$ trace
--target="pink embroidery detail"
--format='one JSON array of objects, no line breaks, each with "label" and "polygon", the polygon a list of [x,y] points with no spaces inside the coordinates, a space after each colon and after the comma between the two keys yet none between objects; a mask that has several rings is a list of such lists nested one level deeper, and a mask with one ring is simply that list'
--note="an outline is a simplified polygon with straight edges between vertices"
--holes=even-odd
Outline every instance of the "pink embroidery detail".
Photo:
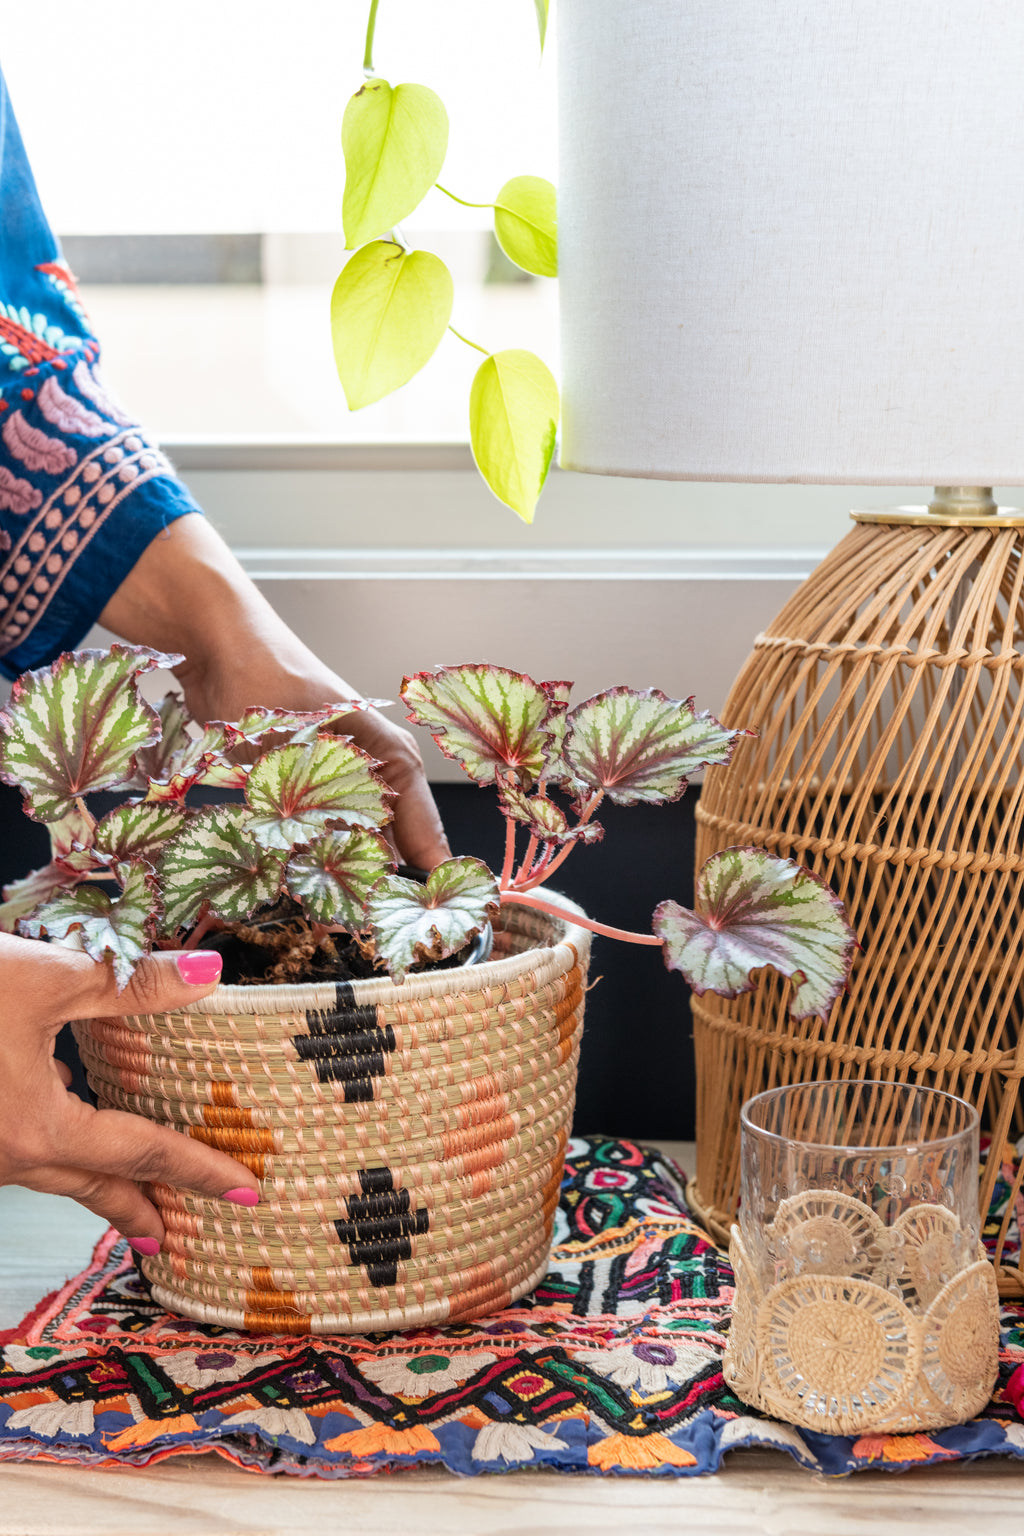
[{"label": "pink embroidery detail", "polygon": [[94,483],[99,479],[102,473],[100,465],[94,462],[89,462],[83,471],[83,479],[88,483]]},{"label": "pink embroidery detail", "polygon": [[28,548],[31,553],[40,553],[46,546],[46,541],[43,535],[37,531],[32,534],[28,541]]},{"label": "pink embroidery detail", "polygon": [[93,438],[111,435],[114,429],[111,423],[91,411],[63,390],[54,376],[49,376],[40,388],[38,398],[40,408],[47,419],[63,431]]},{"label": "pink embroidery detail", "polygon": [[81,499],[81,492],[80,488],[76,486],[72,486],[67,491],[64,498],[67,506],[72,507]]},{"label": "pink embroidery detail", "polygon": [[45,516],[45,527],[51,530],[61,525],[62,520],[61,513],[55,509],[51,509]]},{"label": "pink embroidery detail", "polygon": [[28,423],[19,409],[4,419],[2,431],[3,442],[11,454],[22,461],[30,471],[42,471],[52,475],[56,475],[73,466],[79,457],[73,447],[59,439],[51,437]]},{"label": "pink embroidery detail", "polygon": [[123,427],[136,425],[135,421],[129,417],[111,396],[101,381],[94,367],[91,371],[85,362],[80,361],[73,370],[72,377],[80,392],[93,402],[99,409]]},{"label": "pink embroidery detail", "polygon": [[23,516],[42,505],[42,492],[29,482],[14,475],[4,466],[0,464],[0,508],[11,511],[18,516]]},{"label": "pink embroidery detail", "polygon": [[13,562],[13,570],[16,575],[24,575],[28,573],[31,568],[31,563],[27,556],[21,555]]}]

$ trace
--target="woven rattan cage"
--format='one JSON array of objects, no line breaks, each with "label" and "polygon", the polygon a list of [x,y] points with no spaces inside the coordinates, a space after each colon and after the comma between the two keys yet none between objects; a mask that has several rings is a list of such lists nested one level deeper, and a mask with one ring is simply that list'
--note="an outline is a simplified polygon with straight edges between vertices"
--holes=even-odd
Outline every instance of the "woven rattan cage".
[{"label": "woven rattan cage", "polygon": [[[931,1084],[977,1105],[993,1138],[980,1189],[986,1208],[1007,1147],[1023,1129],[1017,1095],[1024,1070],[1024,942],[1021,935],[1024,827],[1024,528],[1009,526],[857,525],[811,576],[756,643],[722,713],[726,723],[756,728],[760,736],[742,741],[728,770],[710,769],[698,810],[698,860],[723,846],[750,844],[795,857],[822,875],[842,897],[862,943],[848,993],[825,1021],[794,1022],[787,1012],[787,985],[767,975],[754,992],[731,1002],[709,995],[693,1000],[698,1092],[696,1201],[722,1238],[736,1209],[739,1189],[739,1113],[742,1101],[765,1088],[802,1080],[866,1077]],[[997,1274],[1003,1293],[1024,1293],[1024,1271],[1003,1249],[1024,1176],[1020,1158],[998,1243]]]},{"label": "woven rattan cage", "polygon": [[537,1285],[547,1264],[574,1101],[589,945],[587,930],[512,906],[495,926],[494,957],[485,964],[409,977],[399,986],[385,978],[326,986],[222,987],[184,1013],[81,1021],[74,1027],[88,1075],[102,1105],[133,1111],[220,1148],[249,1166],[261,1181],[261,1204],[250,1210],[158,1185],[153,1193],[166,1229],[162,1252],[141,1265],[159,1303],[192,1319],[251,1331],[299,1334],[400,1329],[463,1319],[506,1306]]}]

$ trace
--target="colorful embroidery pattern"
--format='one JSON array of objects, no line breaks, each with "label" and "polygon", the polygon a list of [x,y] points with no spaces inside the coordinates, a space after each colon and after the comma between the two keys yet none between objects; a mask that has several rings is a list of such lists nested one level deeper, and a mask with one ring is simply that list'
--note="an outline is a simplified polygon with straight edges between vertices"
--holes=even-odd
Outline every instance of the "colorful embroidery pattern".
[{"label": "colorful embroidery pattern", "polygon": [[[259,1337],[173,1318],[155,1305],[112,1231],[99,1243],[92,1265],[9,1336],[0,1353],[0,1459],[40,1457],[89,1465],[144,1464],[175,1454],[211,1449],[249,1468],[337,1478],[425,1462],[469,1473],[538,1465],[577,1472],[679,1476],[714,1470],[727,1450],[741,1445],[776,1445],[808,1467],[834,1474],[882,1464],[891,1468],[987,1453],[1024,1457],[1024,1426],[1005,1392],[980,1421],[928,1436],[837,1438],[806,1433],[760,1418],[729,1395],[719,1368],[733,1289],[728,1263],[687,1215],[679,1172],[662,1158],[627,1141],[578,1138],[570,1142],[552,1267],[542,1285],[520,1305],[469,1324],[399,1334],[319,1338]],[[1024,1359],[1019,1333],[1009,1332],[1001,1355],[1004,1381]],[[1006,1319],[1020,1329],[1024,1308]]]},{"label": "colorful embroidery pattern", "polygon": [[8,461],[0,466],[0,512],[9,512],[19,521],[11,527],[11,543],[0,571],[0,655],[23,643],[43,619],[64,581],[104,525],[133,491],[152,478],[175,473],[164,456],[107,396],[90,360],[93,350],[57,371],[49,370],[41,382],[19,388],[16,393],[0,397],[0,439]]}]

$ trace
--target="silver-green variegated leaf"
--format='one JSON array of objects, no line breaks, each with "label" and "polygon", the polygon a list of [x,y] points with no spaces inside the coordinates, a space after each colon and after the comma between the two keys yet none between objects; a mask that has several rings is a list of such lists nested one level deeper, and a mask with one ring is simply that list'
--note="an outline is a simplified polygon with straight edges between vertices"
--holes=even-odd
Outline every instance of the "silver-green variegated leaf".
[{"label": "silver-green variegated leaf", "polygon": [[326,924],[341,925],[355,934],[366,927],[364,908],[372,887],[396,866],[386,838],[377,832],[354,830],[350,831],[329,831],[293,853],[287,865],[286,878],[288,889],[309,915]]},{"label": "silver-green variegated leaf", "polygon": [[515,781],[507,780],[499,785],[498,791],[501,808],[506,816],[526,826],[532,835],[549,844],[564,844],[579,841],[598,842],[604,835],[603,829],[599,824],[591,822],[571,826],[564,812],[553,801],[536,795],[530,797]]},{"label": "silver-green variegated leaf", "polygon": [[139,696],[137,679],[152,668],[174,666],[183,659],[142,648],[113,645],[110,650],[63,653],[50,667],[27,673],[14,682],[8,703],[0,715],[0,779],[23,789],[27,814],[43,822],[58,821],[71,813],[77,797],[125,783],[134,775],[137,753],[158,739],[159,721],[152,707]]},{"label": "silver-green variegated leaf", "polygon": [[311,745],[289,744],[267,751],[253,768],[246,784],[246,799],[251,812],[248,830],[264,847],[288,850],[342,824],[349,828],[379,828],[390,819],[387,787],[375,772],[377,761],[345,739],[320,737]]},{"label": "silver-green variegated leaf", "polygon": [[342,210],[346,244],[351,250],[383,234],[414,210],[439,177],[447,149],[449,120],[442,101],[429,87],[405,82],[393,88],[384,78],[367,80],[347,104],[342,123],[342,142],[346,171]]},{"label": "silver-green variegated leaf", "polygon": [[277,900],[283,884],[285,856],[281,850],[264,848],[253,836],[249,813],[240,805],[208,807],[188,818],[180,834],[168,844],[162,858],[161,881],[165,912],[161,932],[170,935],[193,922],[206,902],[211,914],[228,922],[248,919],[257,908]]},{"label": "silver-green variegated leaf", "polygon": [[231,726],[239,738],[250,744],[262,745],[265,737],[288,733],[289,741],[314,739],[319,732],[326,732],[334,724],[351,714],[379,707],[386,707],[389,701],[356,697],[345,701],[339,701],[313,711],[301,711],[275,707],[251,707]]},{"label": "silver-green variegated leaf", "polygon": [[13,934],[18,932],[20,920],[29,916],[60,892],[72,889],[78,883],[79,875],[62,861],[55,861],[3,887],[3,902],[0,906],[0,931]]},{"label": "silver-green variegated leaf", "polygon": [[695,713],[692,700],[672,700],[657,689],[638,691],[619,686],[585,701],[569,713],[563,753],[573,775],[591,790],[604,791],[616,804],[661,803],[677,800],[687,788],[689,776],[707,764],[728,764],[736,737],[746,733],[727,729],[708,712]]},{"label": "silver-green variegated leaf", "polygon": [[147,801],[119,806],[105,815],[96,827],[95,849],[119,861],[132,858],[141,859],[154,868],[158,866],[168,842],[183,830],[187,815],[180,805]]},{"label": "silver-green variegated leaf", "polygon": [[789,1009],[795,1018],[825,1017],[847,983],[857,940],[845,917],[843,905],[833,891],[811,871],[755,848],[730,848],[711,856],[697,876],[695,912],[668,901],[661,903],[654,913],[653,931],[662,939],[668,968],[681,971],[698,996],[709,990],[729,998],[754,989],[754,972],[767,966],[792,979],[794,988]]},{"label": "silver-green variegated leaf", "polygon": [[458,952],[497,911],[499,892],[493,873],[479,860],[467,856],[446,860],[434,868],[423,885],[399,876],[388,876],[378,882],[367,901],[367,913],[378,956],[386,961],[389,972],[399,982],[415,964],[444,959]]},{"label": "silver-green variegated leaf", "polygon": [[115,898],[95,885],[83,885],[70,892],[59,894],[19,925],[21,932],[30,937],[47,937],[56,942],[82,949],[99,963],[111,956],[118,991],[127,985],[138,963],[151,949],[159,904],[151,871],[139,860],[115,866],[122,892]]},{"label": "silver-green variegated leaf", "polygon": [[160,727],[160,735],[156,742],[137,753],[136,771],[128,788],[147,790],[151,779],[164,780],[169,776],[169,764],[174,757],[189,748],[192,738],[187,728],[191,717],[180,694],[168,693],[156,706]]},{"label": "silver-green variegated leaf", "polygon": [[552,718],[565,708],[562,697],[551,692],[566,685],[537,683],[524,674],[505,668],[483,663],[446,667],[405,677],[400,694],[409,711],[408,719],[429,729],[443,754],[459,763],[476,782],[487,785],[512,774],[527,785],[540,777],[549,759],[552,737],[558,730]]},{"label": "silver-green variegated leaf", "polygon": [[[241,787],[244,783],[244,769],[240,778],[237,765],[230,763],[226,755],[239,740],[232,726],[221,722],[211,722],[196,736],[187,733],[175,751],[167,755],[157,771],[149,779],[146,799],[151,802],[169,802],[182,804],[189,790],[196,785],[214,782],[221,787]],[[223,777],[210,779],[216,769],[223,769]]]}]

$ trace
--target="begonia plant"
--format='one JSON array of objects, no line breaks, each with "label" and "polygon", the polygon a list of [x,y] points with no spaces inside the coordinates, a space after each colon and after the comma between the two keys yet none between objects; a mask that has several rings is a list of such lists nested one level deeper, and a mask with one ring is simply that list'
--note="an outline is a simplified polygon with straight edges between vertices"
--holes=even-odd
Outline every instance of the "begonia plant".
[{"label": "begonia plant", "polygon": [[[698,769],[728,762],[740,732],[654,689],[611,688],[570,708],[571,687],[481,662],[407,676],[400,692],[410,714],[479,785],[494,785],[506,823],[506,854],[498,876],[473,856],[447,859],[419,882],[398,875],[386,833],[392,796],[373,757],[328,728],[342,716],[379,701],[346,701],[312,714],[254,706],[237,722],[192,723],[176,693],[154,708],[140,695],[139,678],[183,658],[117,644],[110,651],[69,653],[18,680],[0,717],[0,778],[21,788],[27,813],[50,828],[51,862],[4,889],[0,928],[83,948],[97,960],[109,960],[122,988],[140,958],[154,947],[194,947],[214,933],[251,932],[254,921],[282,917],[302,927],[306,956],[347,936],[399,982],[411,968],[456,957],[505,904],[523,904],[629,942],[662,946],[667,966],[682,972],[695,991],[734,996],[753,987],[758,970],[769,966],[792,980],[792,1014],[825,1016],[846,983],[856,942],[837,897],[817,876],[788,860],[746,847],[713,854],[699,873],[694,910],[667,899],[655,909],[650,934],[628,933],[564,910],[557,898],[537,893],[575,846],[604,836],[595,815],[604,799],[623,806],[677,801]],[[190,791],[201,786],[242,791],[240,803],[189,804]],[[87,797],[111,788],[126,792],[124,802],[98,816]]]}]

